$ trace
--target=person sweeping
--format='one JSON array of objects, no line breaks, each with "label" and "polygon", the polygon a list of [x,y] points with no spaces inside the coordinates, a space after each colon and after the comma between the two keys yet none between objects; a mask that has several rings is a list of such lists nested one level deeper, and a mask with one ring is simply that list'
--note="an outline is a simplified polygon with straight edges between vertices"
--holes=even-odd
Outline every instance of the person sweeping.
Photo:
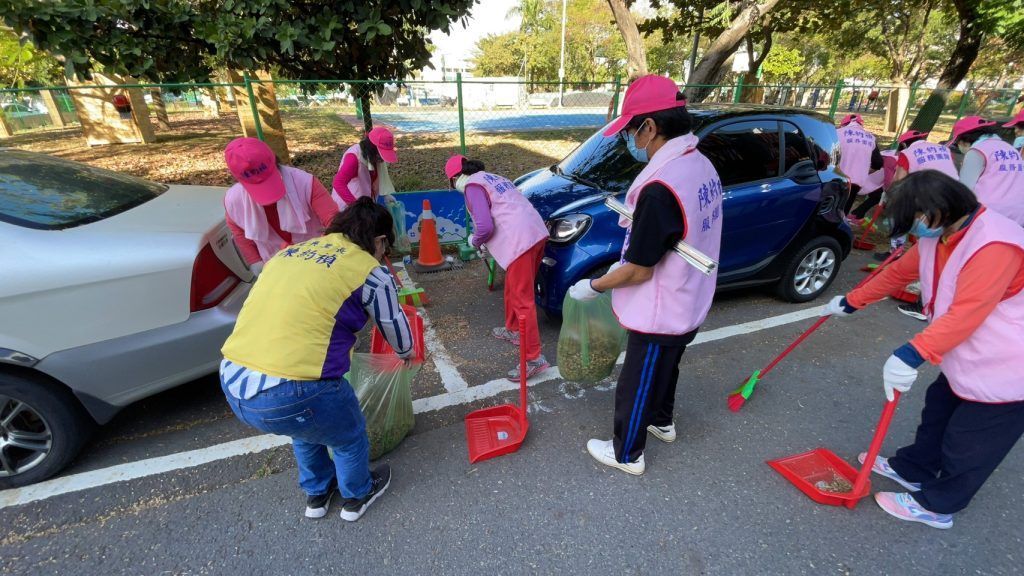
[{"label": "person sweeping", "polygon": [[661,441],[672,442],[676,437],[673,412],[680,360],[688,344],[693,341],[711,306],[718,273],[702,274],[672,251],[680,238],[713,259],[718,260],[723,220],[721,180],[711,162],[697,149],[698,139],[691,131],[693,125],[684,97],[670,78],[652,75],[639,78],[626,90],[622,115],[605,129],[604,136],[620,135],[633,158],[646,165],[627,191],[625,205],[633,211],[632,225],[623,217],[618,223],[627,230],[620,262],[601,278],[580,280],[570,288],[569,296],[578,300],[592,300],[610,289],[613,311],[628,332],[625,360],[616,387],[613,439],[609,440],[592,439],[587,442],[588,453],[599,462],[637,476],[645,472],[644,453],[648,431]]},{"label": "person sweeping", "polygon": [[357,335],[371,317],[399,358],[410,359],[415,351],[409,323],[398,302],[395,282],[381,262],[394,239],[392,221],[387,209],[363,197],[334,219],[323,237],[292,245],[271,259],[243,305],[232,333],[223,346],[220,372],[222,391],[237,419],[263,432],[291,437],[298,468],[299,484],[307,495],[305,517],[322,519],[338,489],[344,499],[340,516],[346,521],[357,521],[389,485],[392,473],[388,464],[369,470],[369,445],[365,421],[357,398],[346,377]]},{"label": "person sweeping", "polygon": [[255,138],[236,138],[225,148],[225,161],[230,171],[238,182],[227,191],[225,198],[226,223],[231,231],[236,245],[253,272],[258,275],[266,262],[285,246],[318,237],[338,212],[338,207],[319,180],[311,174],[293,167],[280,165],[274,153],[267,144]]},{"label": "person sweeping", "polygon": [[363,197],[368,197],[375,201],[383,195],[390,203],[393,199],[394,188],[388,170],[388,165],[397,162],[394,134],[384,127],[374,127],[358,143],[349,147],[343,155],[333,182],[332,194],[340,209],[344,209]]},{"label": "person sweeping", "polygon": [[[474,233],[469,241],[471,246],[490,254],[506,272],[504,294],[505,325],[492,330],[494,337],[524,348],[527,361],[527,379],[534,376],[551,366],[542,354],[535,305],[534,284],[549,233],[541,216],[511,181],[503,177],[486,172],[484,164],[456,154],[447,160],[444,171],[450,185],[464,194],[466,205],[474,225]],[[508,373],[508,379],[517,383],[520,378],[519,364]],[[519,334],[519,314],[526,317],[525,334]]]},{"label": "person sweeping", "polygon": [[[884,160],[877,146],[875,136],[864,127],[862,117],[858,114],[849,114],[841,120],[837,129],[840,150],[838,170],[849,179],[851,184],[851,192],[845,210],[853,224],[860,224],[869,210],[878,204],[881,198],[884,178]],[[857,197],[862,195],[867,197],[854,211],[853,206]]]},{"label": "person sweeping", "polygon": [[941,373],[926,391],[925,404],[913,443],[900,449],[890,458],[878,456],[871,470],[900,484],[907,492],[879,492],[874,497],[879,506],[894,517],[938,528],[952,528],[954,514],[964,509],[1024,433],[1024,325],[1024,228],[997,212],[982,205],[965,185],[938,171],[928,170],[910,174],[895,188],[887,208],[894,235],[913,233],[920,241],[902,257],[862,287],[832,300],[823,313],[844,317],[887,296],[897,288],[920,278],[929,326],[894,351],[883,367],[883,383],[887,400],[893,400],[895,391],[908,392],[918,377],[918,368],[925,362],[940,365]]},{"label": "person sweeping", "polygon": [[1024,226],[1024,159],[1018,151],[1001,139],[997,133],[996,122],[988,121],[978,116],[969,116],[957,121],[954,125],[948,145],[957,147],[964,155],[959,174],[960,181],[973,191],[979,201],[989,208]]}]

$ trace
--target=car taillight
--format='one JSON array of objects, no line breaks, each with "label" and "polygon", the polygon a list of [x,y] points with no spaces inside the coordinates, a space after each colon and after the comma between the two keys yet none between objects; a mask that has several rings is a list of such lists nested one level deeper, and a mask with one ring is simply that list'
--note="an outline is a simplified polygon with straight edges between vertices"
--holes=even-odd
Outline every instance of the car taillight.
[{"label": "car taillight", "polygon": [[211,308],[220,303],[241,281],[217,256],[210,244],[206,244],[197,256],[193,269],[191,288],[191,313]]}]

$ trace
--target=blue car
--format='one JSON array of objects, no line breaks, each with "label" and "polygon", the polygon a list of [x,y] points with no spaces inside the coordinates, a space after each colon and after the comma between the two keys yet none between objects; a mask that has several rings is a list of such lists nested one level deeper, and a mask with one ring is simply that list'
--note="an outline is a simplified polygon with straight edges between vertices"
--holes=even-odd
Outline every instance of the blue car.
[{"label": "blue car", "polygon": [[[724,224],[718,281],[719,289],[772,285],[780,297],[790,302],[806,302],[817,298],[830,286],[852,246],[852,234],[843,212],[848,192],[847,181],[834,171],[838,145],[835,127],[827,116],[800,110],[759,106],[695,107],[691,109],[700,150],[710,159],[720,175],[724,189]],[[536,286],[538,306],[557,317],[568,288],[580,279],[600,275],[619,258],[625,232],[603,201],[610,194],[623,201],[628,187],[643,167],[631,157],[619,136],[604,137],[599,130],[558,164],[522,176],[515,182],[547,222],[550,236]]]}]

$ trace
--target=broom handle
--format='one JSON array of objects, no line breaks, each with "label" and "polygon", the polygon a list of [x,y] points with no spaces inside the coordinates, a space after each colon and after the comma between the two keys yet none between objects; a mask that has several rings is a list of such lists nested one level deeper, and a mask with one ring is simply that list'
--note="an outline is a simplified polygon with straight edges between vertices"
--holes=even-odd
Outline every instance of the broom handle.
[{"label": "broom handle", "polygon": [[402,282],[399,278],[388,256],[384,256],[385,262],[392,276],[395,280],[399,289],[403,288]]},{"label": "broom handle", "polygon": [[[825,323],[832,316],[822,316],[811,327],[802,334],[771,362],[759,372],[759,377],[764,377],[808,337]],[[902,255],[905,248],[901,247],[895,251],[880,265],[857,284],[854,289],[861,287],[883,270],[895,259]]]},{"label": "broom handle", "polygon": [[901,393],[896,389],[893,401],[888,401],[884,407],[878,424],[873,437],[865,460],[860,469],[852,491],[854,498],[846,502],[846,506],[851,509],[855,507],[859,499],[859,494],[867,487],[872,467],[884,441],[888,429],[895,412]]},{"label": "broom handle", "polygon": [[876,207],[869,223],[869,224],[862,233],[857,242],[864,242],[868,234],[875,228],[875,224],[880,213],[884,206],[884,204],[880,203]]},{"label": "broom handle", "polygon": [[526,342],[525,332],[526,326],[526,316],[519,312],[518,316],[520,343],[520,417],[522,421],[526,421],[527,403],[527,369],[526,350],[525,346]]}]

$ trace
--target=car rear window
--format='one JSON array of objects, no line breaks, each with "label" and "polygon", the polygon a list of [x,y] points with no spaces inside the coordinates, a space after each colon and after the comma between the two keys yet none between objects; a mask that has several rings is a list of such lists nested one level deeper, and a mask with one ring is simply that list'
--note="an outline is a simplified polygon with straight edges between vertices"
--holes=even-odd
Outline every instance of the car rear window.
[{"label": "car rear window", "polygon": [[0,221],[28,228],[44,230],[62,230],[102,220],[136,207],[158,196],[167,190],[167,186],[126,175],[44,155],[18,150],[0,149]]}]

